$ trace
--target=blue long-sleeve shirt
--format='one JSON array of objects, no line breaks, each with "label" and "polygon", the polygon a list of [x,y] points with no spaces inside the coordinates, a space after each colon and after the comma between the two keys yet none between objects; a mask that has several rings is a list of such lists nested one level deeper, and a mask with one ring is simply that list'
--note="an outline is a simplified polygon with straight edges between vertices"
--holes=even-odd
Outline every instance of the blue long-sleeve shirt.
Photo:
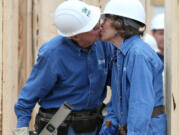
[{"label": "blue long-sleeve shirt", "polygon": [[109,43],[104,43],[100,41],[94,43],[88,51],[83,49],[78,46],[71,40],[64,37],[58,36],[44,44],[40,49],[38,54],[38,58],[27,81],[21,91],[19,95],[17,103],[15,105],[15,112],[17,116],[17,128],[23,127],[27,127],[31,118],[31,114],[34,107],[37,102],[38,102],[40,106],[46,109],[51,108],[58,108],[66,101],[72,105],[74,110],[89,109],[96,107],[102,103],[106,95],[106,83],[108,71],[108,62],[110,58]]},{"label": "blue long-sleeve shirt", "polygon": [[154,118],[151,118],[152,113],[154,107],[158,106],[163,105],[163,86],[162,77],[163,65],[160,59],[150,47],[145,43],[141,39],[138,35],[135,35],[124,41],[124,42],[120,47],[116,49],[114,47],[114,55],[111,61],[112,65],[112,74],[111,81],[112,97],[110,102],[108,106],[108,114],[106,119],[111,119],[114,125],[120,124],[122,126],[126,124],[128,131],[127,135],[165,135],[166,129],[166,121],[165,114],[162,114]]}]

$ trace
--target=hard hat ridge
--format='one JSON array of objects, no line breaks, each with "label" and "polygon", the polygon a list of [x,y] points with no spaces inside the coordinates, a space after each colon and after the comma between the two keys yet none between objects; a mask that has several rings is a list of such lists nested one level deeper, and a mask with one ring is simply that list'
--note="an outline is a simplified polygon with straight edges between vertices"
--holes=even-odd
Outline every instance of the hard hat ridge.
[{"label": "hard hat ridge", "polygon": [[153,18],[151,26],[151,30],[157,30],[164,29],[164,13],[162,13],[157,15]]},{"label": "hard hat ridge", "polygon": [[135,20],[141,23],[145,24],[145,13],[144,8],[139,0],[111,0],[106,4],[103,14],[110,14],[119,16],[124,17]]},{"label": "hard hat ridge", "polygon": [[82,33],[87,32],[92,30],[98,22],[100,18],[100,9],[97,7],[88,5],[85,3],[81,1],[77,0],[70,0],[64,2],[57,7],[55,14],[55,23],[58,29],[60,35],[68,37],[76,35]]}]

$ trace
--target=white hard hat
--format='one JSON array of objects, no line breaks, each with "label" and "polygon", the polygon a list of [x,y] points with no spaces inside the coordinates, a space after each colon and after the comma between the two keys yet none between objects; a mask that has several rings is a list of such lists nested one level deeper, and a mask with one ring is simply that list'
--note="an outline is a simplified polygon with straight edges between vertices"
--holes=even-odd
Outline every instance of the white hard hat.
[{"label": "white hard hat", "polygon": [[145,24],[145,13],[144,8],[139,0],[111,0],[106,4],[103,14],[110,14],[124,17],[132,19],[142,23]]},{"label": "white hard hat", "polygon": [[159,51],[156,40],[155,39],[153,36],[147,33],[146,33],[143,38],[146,43],[150,45],[152,49],[156,52],[160,52]]},{"label": "white hard hat", "polygon": [[67,37],[73,36],[78,34],[91,31],[96,25],[98,22],[100,18],[100,10],[98,7],[92,6],[89,5],[81,1],[77,0],[70,0],[64,2],[57,7],[55,14],[55,23],[57,28],[60,35]]},{"label": "white hard hat", "polygon": [[157,15],[153,18],[151,26],[151,30],[155,30],[164,29],[164,13],[162,13]]}]

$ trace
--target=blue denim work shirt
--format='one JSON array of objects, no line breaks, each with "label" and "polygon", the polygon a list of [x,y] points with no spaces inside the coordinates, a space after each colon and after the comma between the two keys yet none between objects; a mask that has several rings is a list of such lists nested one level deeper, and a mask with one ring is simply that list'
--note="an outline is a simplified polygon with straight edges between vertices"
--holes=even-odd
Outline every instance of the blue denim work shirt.
[{"label": "blue denim work shirt", "polygon": [[18,100],[15,105],[15,112],[17,116],[18,120],[17,124],[17,128],[24,127],[28,127],[31,116],[32,111],[36,103],[38,102],[40,106],[46,109],[51,108],[58,108],[66,101],[72,105],[74,110],[91,109],[96,107],[101,104],[106,96],[106,84],[108,72],[108,62],[110,59],[111,54],[109,50],[111,44],[100,41],[95,42],[88,51],[81,48],[72,41],[71,39],[59,36],[57,36],[43,45],[40,49],[38,54],[38,58],[27,81],[21,91],[19,95]]},{"label": "blue denim work shirt", "polygon": [[154,107],[158,106],[163,105],[164,100],[163,93],[163,86],[162,77],[163,65],[161,61],[157,55],[147,44],[143,42],[139,35],[134,35],[123,42],[123,43],[120,47],[116,49],[114,47],[114,55],[111,61],[112,65],[112,74],[111,81],[112,97],[109,103],[107,108],[108,112],[106,119],[110,119],[114,125],[124,126],[126,123],[128,131],[127,135],[165,135],[166,129],[166,118],[164,113],[156,117],[152,118],[151,117]]}]

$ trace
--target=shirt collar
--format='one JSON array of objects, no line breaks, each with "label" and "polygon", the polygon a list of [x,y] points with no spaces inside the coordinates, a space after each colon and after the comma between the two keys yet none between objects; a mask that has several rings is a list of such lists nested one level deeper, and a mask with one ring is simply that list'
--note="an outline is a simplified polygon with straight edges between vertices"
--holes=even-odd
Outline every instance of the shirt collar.
[{"label": "shirt collar", "polygon": [[126,54],[130,48],[134,45],[132,42],[139,39],[141,37],[138,35],[134,35],[124,41],[120,47],[118,48],[122,53],[123,55],[127,55]]},{"label": "shirt collar", "polygon": [[[71,40],[73,39],[66,38],[66,40],[69,46],[73,48],[73,49],[79,53],[80,53],[85,51],[86,50],[80,47],[75,43]],[[96,48],[96,43],[95,43],[90,46],[90,50],[88,51],[92,50],[95,50]]]},{"label": "shirt collar", "polygon": [[72,39],[64,37],[66,38],[66,41],[71,48],[78,52],[81,52],[82,48],[81,48],[76,44],[72,41]]}]

